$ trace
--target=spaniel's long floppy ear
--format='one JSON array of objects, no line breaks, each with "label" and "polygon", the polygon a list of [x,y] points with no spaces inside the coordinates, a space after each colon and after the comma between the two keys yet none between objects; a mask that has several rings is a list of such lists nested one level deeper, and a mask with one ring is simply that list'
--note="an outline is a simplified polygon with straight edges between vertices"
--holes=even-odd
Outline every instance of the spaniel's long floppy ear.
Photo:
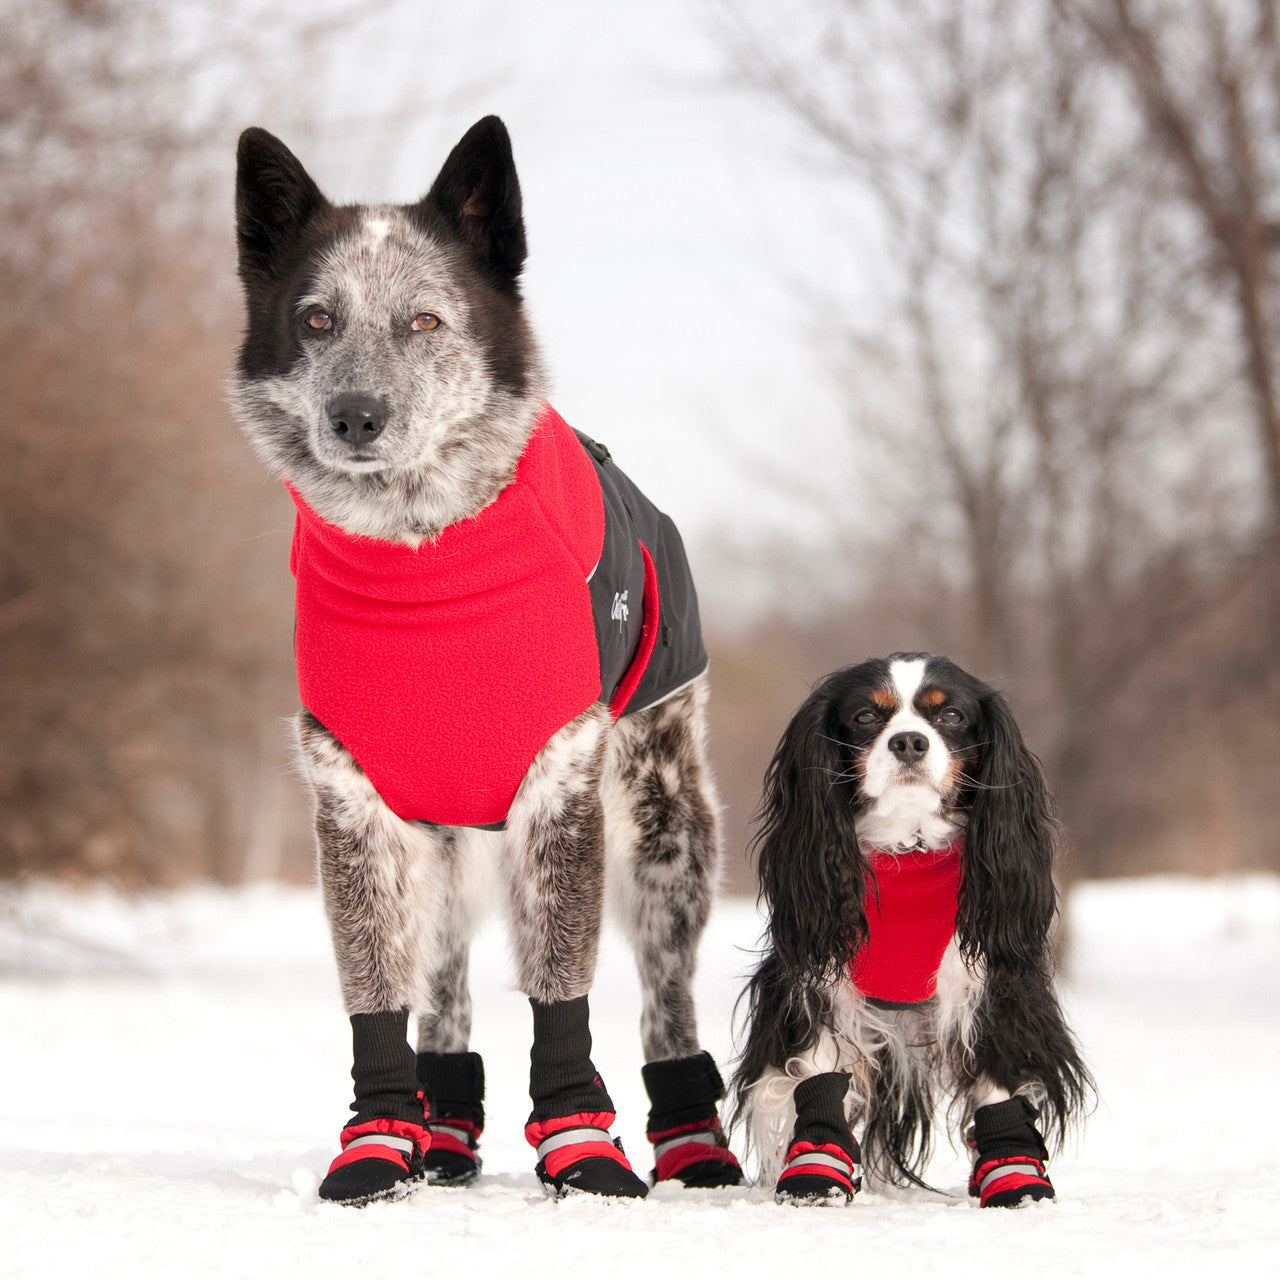
[{"label": "spaniel's long floppy ear", "polygon": [[982,955],[989,964],[1045,966],[1048,962],[1048,938],[1056,903],[1052,866],[1059,831],[1040,763],[1026,746],[1006,700],[989,688],[981,696],[979,734],[981,754],[965,837],[965,873],[960,897],[958,929],[962,951],[972,959]]},{"label": "spaniel's long floppy ear", "polygon": [[770,908],[772,948],[779,963],[793,981],[818,984],[835,976],[865,939],[867,928],[863,898],[866,863],[859,850],[854,825],[856,787],[850,776],[852,761],[840,738],[828,681],[816,688],[789,723],[767,771],[763,798],[757,814],[758,828],[753,844],[757,856],[760,894]]}]

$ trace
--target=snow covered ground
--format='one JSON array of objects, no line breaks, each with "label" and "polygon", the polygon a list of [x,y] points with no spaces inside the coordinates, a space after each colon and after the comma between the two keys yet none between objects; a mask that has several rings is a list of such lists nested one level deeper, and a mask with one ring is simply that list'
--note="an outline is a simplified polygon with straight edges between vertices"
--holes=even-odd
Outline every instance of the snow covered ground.
[{"label": "snow covered ground", "polygon": [[[0,1275],[30,1277],[318,1277],[392,1274],[483,1277],[871,1275],[901,1277],[1013,1273],[1047,1276],[1255,1276],[1280,1274],[1280,1111],[1275,1104],[1280,1036],[1280,879],[1254,878],[1220,882],[1163,879],[1082,885],[1072,898],[1069,1008],[1101,1086],[1102,1104],[1081,1141],[1051,1167],[1060,1201],[1011,1212],[979,1211],[964,1196],[964,1162],[944,1148],[931,1175],[950,1195],[863,1193],[849,1210],[801,1211],[774,1206],[765,1190],[659,1191],[643,1203],[544,1200],[523,1139],[529,1017],[524,999],[510,990],[505,945],[495,925],[474,953],[475,1047],[484,1052],[490,1081],[484,1175],[471,1190],[423,1189],[406,1202],[354,1211],[318,1203],[314,1188],[333,1153],[347,1095],[348,1040],[317,894],[272,886],[128,900],[104,891],[79,896],[47,887],[0,891]],[[638,1167],[647,1168],[635,988],[622,944],[609,936],[593,998],[597,1061],[620,1108],[620,1132]],[[749,904],[723,902],[705,939],[699,980],[704,1041],[723,1063],[730,1051],[729,1016],[758,926]]]}]

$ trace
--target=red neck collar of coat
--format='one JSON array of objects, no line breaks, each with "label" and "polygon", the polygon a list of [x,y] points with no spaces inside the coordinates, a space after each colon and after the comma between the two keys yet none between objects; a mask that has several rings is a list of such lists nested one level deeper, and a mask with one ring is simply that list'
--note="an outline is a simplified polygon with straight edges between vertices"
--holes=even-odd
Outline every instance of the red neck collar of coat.
[{"label": "red neck collar of coat", "polygon": [[[605,531],[598,484],[572,429],[548,403],[536,420],[510,483],[476,515],[446,527],[434,538],[415,545],[351,532],[319,515],[286,479],[285,483],[314,552],[328,556],[327,576],[341,577],[346,588],[374,598],[393,600],[440,601],[494,589],[505,583],[512,573],[524,574],[517,548],[535,537],[543,525],[549,523],[585,576],[591,573],[599,557]],[[298,547],[295,539],[293,568],[296,576]],[[512,568],[513,548],[517,563]]]},{"label": "red neck collar of coat", "polygon": [[850,974],[856,988],[866,997],[892,1004],[913,1004],[935,995],[939,968],[955,930],[963,871],[963,837],[942,848],[898,852],[869,850],[865,903],[867,926],[866,941],[850,961]]}]

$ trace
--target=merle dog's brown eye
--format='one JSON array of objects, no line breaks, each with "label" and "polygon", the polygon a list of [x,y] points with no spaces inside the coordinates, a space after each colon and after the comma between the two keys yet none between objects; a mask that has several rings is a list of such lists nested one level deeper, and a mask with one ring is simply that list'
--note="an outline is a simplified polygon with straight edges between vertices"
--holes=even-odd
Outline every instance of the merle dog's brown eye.
[{"label": "merle dog's brown eye", "polygon": [[855,723],[861,725],[869,725],[877,722],[879,718],[876,713],[870,710],[863,710],[853,717]]},{"label": "merle dog's brown eye", "polygon": [[416,315],[410,327],[415,331],[424,332],[436,329],[441,323],[440,319],[433,314],[424,312]]},{"label": "merle dog's brown eye", "polygon": [[306,314],[305,322],[312,330],[323,331],[332,329],[333,323],[331,314],[321,308],[316,308]]}]

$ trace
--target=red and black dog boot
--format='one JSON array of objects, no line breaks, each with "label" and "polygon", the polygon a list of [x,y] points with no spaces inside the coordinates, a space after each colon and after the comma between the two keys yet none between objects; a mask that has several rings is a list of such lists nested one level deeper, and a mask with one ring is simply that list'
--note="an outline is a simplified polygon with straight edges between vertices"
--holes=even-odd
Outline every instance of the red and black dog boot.
[{"label": "red and black dog boot", "polygon": [[536,1173],[548,1192],[558,1197],[577,1192],[613,1197],[644,1198],[649,1188],[633,1171],[619,1141],[611,1136],[608,1128],[615,1120],[615,1108],[590,1058],[591,1043],[587,997],[583,996],[567,1001],[544,1003],[533,1000],[534,1037],[531,1052],[530,1093],[534,1105],[524,1134],[537,1153]]},{"label": "red and black dog boot", "polygon": [[427,1126],[432,1141],[424,1160],[424,1174],[429,1184],[455,1187],[469,1184],[478,1176],[481,1166],[477,1145],[484,1126],[484,1071],[481,1056],[473,1052],[438,1053],[420,1052],[417,1056],[417,1078],[425,1093],[428,1110]]},{"label": "red and black dog boot", "polygon": [[737,1159],[730,1150],[717,1113],[717,1104],[724,1096],[724,1084],[712,1057],[704,1051],[690,1057],[646,1063],[641,1072],[651,1104],[646,1135],[654,1147],[655,1166],[650,1180],[654,1183],[675,1181],[691,1188],[715,1188],[741,1185],[743,1174]]},{"label": "red and black dog boot", "polygon": [[423,1094],[418,1090],[414,1067],[414,1055],[406,1040],[407,1010],[352,1015],[355,1100],[351,1105],[356,1117],[340,1132],[341,1152],[333,1161],[317,1192],[322,1200],[353,1206],[402,1197],[422,1177],[424,1157],[431,1144]]},{"label": "red and black dog boot", "polygon": [[833,1072],[811,1077],[796,1085],[794,1092],[797,1119],[786,1161],[775,1188],[775,1200],[781,1204],[797,1205],[842,1206],[849,1204],[861,1186],[860,1150],[847,1121],[844,1104],[850,1078],[846,1072]]},{"label": "red and black dog boot", "polygon": [[1055,1198],[1054,1190],[1045,1170],[1047,1152],[1034,1122],[1039,1114],[1027,1099],[1019,1095],[1002,1102],[979,1107],[975,1113],[969,1144],[975,1152],[968,1194],[979,1199],[981,1207],[1014,1207],[1030,1201]]}]

